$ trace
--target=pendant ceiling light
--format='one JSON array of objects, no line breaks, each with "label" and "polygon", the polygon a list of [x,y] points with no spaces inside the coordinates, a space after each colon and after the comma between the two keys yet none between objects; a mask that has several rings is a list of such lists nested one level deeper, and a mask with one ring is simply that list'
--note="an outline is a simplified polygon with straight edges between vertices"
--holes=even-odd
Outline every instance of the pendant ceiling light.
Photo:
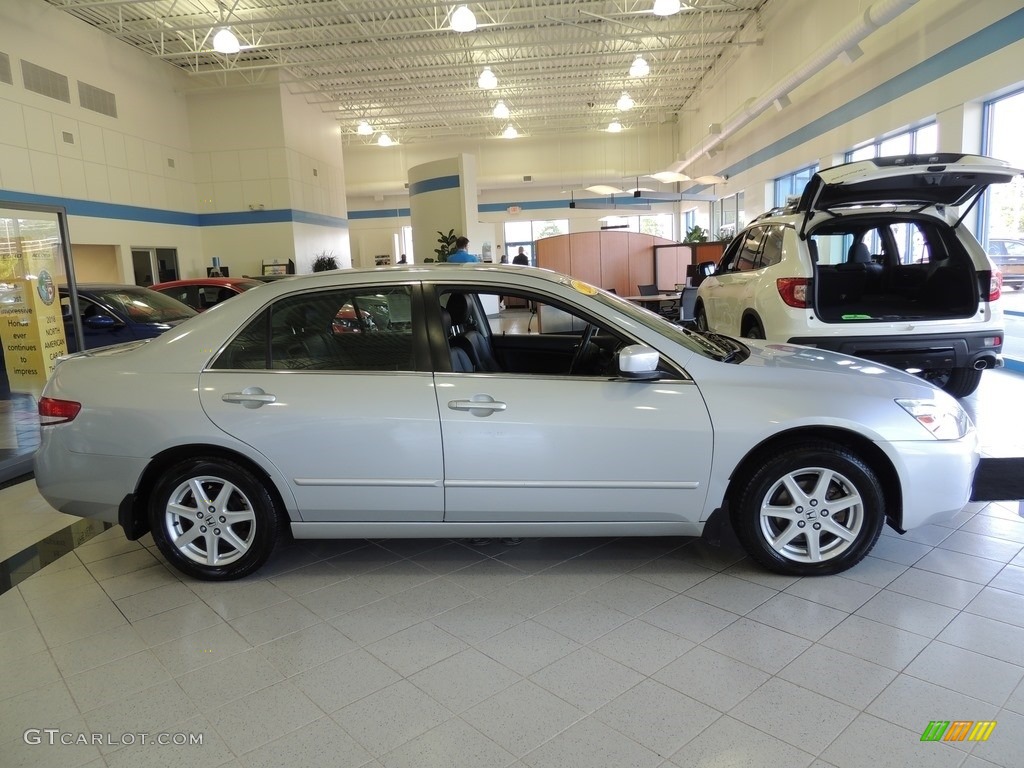
[{"label": "pendant ceiling light", "polygon": [[450,19],[450,26],[453,31],[462,33],[474,31],[477,27],[477,23],[475,15],[466,5],[461,5],[452,12]]},{"label": "pendant ceiling light", "polygon": [[359,122],[357,129],[357,134],[365,136],[372,135],[374,131],[372,127],[365,119]]},{"label": "pendant ceiling light", "polygon": [[505,129],[502,134],[503,137],[507,139],[513,139],[518,137],[518,131],[513,125],[509,124]]},{"label": "pendant ceiling light", "polygon": [[680,0],[655,0],[652,11],[653,14],[660,16],[669,16],[679,12],[681,9],[681,4]]},{"label": "pendant ceiling light", "polygon": [[623,127],[620,122],[616,121],[611,121],[606,130],[613,133],[617,133],[622,131]]},{"label": "pendant ceiling light", "polygon": [[240,45],[238,40],[230,28],[225,27],[217,32],[213,39],[213,47],[215,51],[224,54],[234,54],[240,52]]},{"label": "pendant ceiling light", "polygon": [[629,69],[629,75],[632,77],[644,77],[648,75],[650,71],[650,67],[646,61],[642,56],[638,55],[634,60]]},{"label": "pendant ceiling light", "polygon": [[490,90],[496,88],[498,83],[496,75],[492,71],[490,67],[485,67],[478,79],[478,85],[480,89]]},{"label": "pendant ceiling light", "polygon": [[616,104],[619,111],[627,111],[633,108],[635,104],[634,100],[629,95],[627,92],[623,91],[622,94]]},{"label": "pendant ceiling light", "polygon": [[510,111],[504,101],[499,100],[494,107],[492,113],[493,117],[497,119],[508,119],[510,116]]},{"label": "pendant ceiling light", "polygon": [[663,183],[674,183],[687,181],[691,180],[691,177],[681,173],[669,171],[662,171],[653,174],[649,174],[649,177],[653,178]]},{"label": "pendant ceiling light", "polygon": [[379,146],[386,147],[392,146],[394,143],[392,139],[386,133],[382,133],[379,137],[377,142]]}]

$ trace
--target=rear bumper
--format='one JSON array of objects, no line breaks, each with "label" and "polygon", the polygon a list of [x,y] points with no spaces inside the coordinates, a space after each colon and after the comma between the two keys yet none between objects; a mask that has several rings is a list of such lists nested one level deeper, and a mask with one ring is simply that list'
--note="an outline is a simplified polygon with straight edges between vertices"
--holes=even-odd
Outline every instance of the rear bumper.
[{"label": "rear bumper", "polygon": [[[801,336],[789,338],[789,343],[811,346],[867,359],[899,369],[917,368],[922,370],[970,367],[1002,367],[1001,354],[1003,331],[999,329],[949,335],[945,334],[854,336],[835,337],[829,336]],[[986,341],[998,337],[1001,343],[987,346]]]}]

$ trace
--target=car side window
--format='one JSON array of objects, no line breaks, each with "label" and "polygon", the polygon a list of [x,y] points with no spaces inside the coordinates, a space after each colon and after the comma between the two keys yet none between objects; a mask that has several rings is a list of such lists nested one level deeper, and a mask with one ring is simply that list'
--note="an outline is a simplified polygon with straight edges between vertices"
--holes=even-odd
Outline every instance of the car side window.
[{"label": "car side window", "polygon": [[337,371],[415,371],[410,286],[395,286],[373,289],[345,288],[303,293],[284,297],[262,311],[231,341],[213,364],[213,369],[251,369]]},{"label": "car side window", "polygon": [[722,261],[723,270],[732,272],[741,271],[749,271],[759,268],[758,261],[762,237],[764,233],[764,227],[753,227],[741,233],[730,245],[729,249]]},{"label": "car side window", "polygon": [[763,241],[762,249],[757,268],[762,268],[771,266],[780,262],[782,258],[784,231],[785,233],[785,228],[780,225],[776,225],[767,228]]},{"label": "car side window", "polygon": [[592,322],[569,305],[526,290],[496,293],[468,288],[464,290],[447,289],[440,295],[453,371],[558,376],[604,377],[617,375],[617,354],[623,347],[635,342],[605,325]]}]

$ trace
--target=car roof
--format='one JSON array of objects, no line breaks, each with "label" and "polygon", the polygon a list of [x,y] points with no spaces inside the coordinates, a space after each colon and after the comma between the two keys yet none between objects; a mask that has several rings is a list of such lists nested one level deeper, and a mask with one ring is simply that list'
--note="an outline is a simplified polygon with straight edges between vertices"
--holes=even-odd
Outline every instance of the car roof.
[{"label": "car roof", "polygon": [[215,286],[226,286],[240,284],[258,283],[259,281],[254,279],[241,277],[209,277],[205,278],[192,278],[161,282],[150,286],[155,290],[175,287],[208,285]]},{"label": "car roof", "polygon": [[[145,291],[150,289],[145,287],[129,284],[107,283],[84,283],[76,282],[76,290],[80,292],[85,291],[100,291],[133,290]],[[58,288],[64,292],[68,291],[68,286],[63,285]]]}]

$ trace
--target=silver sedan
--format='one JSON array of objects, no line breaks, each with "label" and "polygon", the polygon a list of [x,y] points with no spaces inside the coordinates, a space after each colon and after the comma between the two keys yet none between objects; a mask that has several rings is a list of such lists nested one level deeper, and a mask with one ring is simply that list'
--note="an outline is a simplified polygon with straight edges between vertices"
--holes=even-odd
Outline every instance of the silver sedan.
[{"label": "silver sedan", "polygon": [[131,540],[150,531],[166,559],[186,574],[211,581],[238,578],[259,569],[288,530],[297,538],[433,537],[694,536],[729,523],[752,558],[777,573],[833,574],[855,565],[872,549],[885,523],[900,531],[950,518],[967,503],[978,458],[975,427],[956,401],[919,378],[859,359],[809,348],[694,333],[605,291],[550,271],[481,265],[439,266],[325,273],[269,284],[223,303],[156,339],[73,355],[59,362],[39,404],[43,436],[36,462],[36,480],[45,498],[61,512],[119,522]]}]

